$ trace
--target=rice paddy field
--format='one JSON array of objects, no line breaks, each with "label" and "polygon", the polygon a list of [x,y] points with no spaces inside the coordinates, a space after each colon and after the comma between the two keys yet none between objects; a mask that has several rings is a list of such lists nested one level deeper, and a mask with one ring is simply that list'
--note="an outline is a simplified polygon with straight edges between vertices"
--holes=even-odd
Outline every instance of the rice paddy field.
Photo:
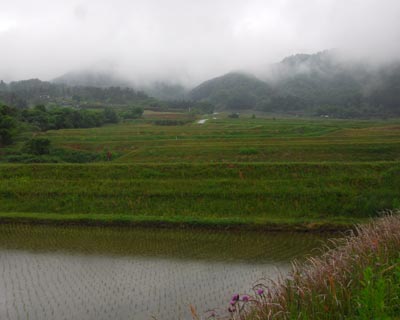
[{"label": "rice paddy field", "polygon": [[398,161],[400,157],[400,121],[361,121],[318,119],[314,120],[294,119],[247,118],[231,119],[223,115],[210,116],[206,122],[200,125],[197,121],[191,121],[184,125],[154,125],[154,119],[177,120],[185,119],[183,114],[149,113],[145,119],[92,129],[65,130],[49,131],[46,135],[54,144],[73,149],[93,151],[111,150],[120,156],[112,163],[167,163],[258,162],[310,162],[333,161],[337,162],[348,161]]},{"label": "rice paddy field", "polygon": [[35,320],[50,319],[132,319],[136,320],[159,319],[174,320],[191,318],[190,304],[194,307],[200,316],[207,315],[207,310],[218,308],[225,309],[232,294],[238,292],[248,292],[253,285],[268,278],[275,280],[279,272],[283,274],[289,269],[291,259],[305,257],[329,235],[298,233],[272,233],[184,230],[138,229],[92,227],[64,227],[13,225],[0,225],[0,319],[31,319]]},{"label": "rice paddy field", "polygon": [[231,119],[222,113],[196,119],[186,114],[146,112],[145,118],[97,128],[49,131],[41,134],[52,141],[53,146],[82,151],[101,152],[111,151],[112,161],[82,164],[0,164],[0,219],[19,221],[67,221],[112,223],[210,225],[228,226],[237,225],[267,226],[276,228],[295,225],[301,229],[317,228],[322,225],[337,228],[377,215],[381,210],[400,207],[400,120],[376,120],[372,121],[320,119],[282,119],[242,116],[238,119]]}]

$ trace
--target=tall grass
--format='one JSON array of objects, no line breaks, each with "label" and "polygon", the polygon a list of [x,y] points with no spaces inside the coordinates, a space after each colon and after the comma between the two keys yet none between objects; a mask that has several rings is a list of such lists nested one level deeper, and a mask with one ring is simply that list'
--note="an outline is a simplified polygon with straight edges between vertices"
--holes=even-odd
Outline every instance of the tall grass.
[{"label": "tall grass", "polygon": [[254,297],[240,297],[231,303],[229,319],[263,320],[274,319],[398,319],[400,315],[400,216],[398,211],[394,213],[378,219],[368,224],[359,226],[347,237],[332,241],[332,247],[319,257],[309,259],[304,263],[294,263],[290,275],[275,282],[271,282],[269,286],[257,286]]}]

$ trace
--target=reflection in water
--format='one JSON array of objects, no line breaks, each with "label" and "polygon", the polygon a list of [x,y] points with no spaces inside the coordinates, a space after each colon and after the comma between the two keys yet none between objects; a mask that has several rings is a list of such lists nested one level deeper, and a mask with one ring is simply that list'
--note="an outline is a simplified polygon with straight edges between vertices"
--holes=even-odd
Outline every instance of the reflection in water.
[{"label": "reflection in water", "polygon": [[56,227],[2,225],[0,229],[0,319],[151,319],[152,315],[159,319],[189,319],[189,304],[195,305],[200,312],[216,307],[226,305],[232,293],[249,291],[253,283],[262,278],[273,278],[278,272],[286,272],[291,259],[303,257],[321,244],[322,236],[311,234],[200,231],[185,230]]}]

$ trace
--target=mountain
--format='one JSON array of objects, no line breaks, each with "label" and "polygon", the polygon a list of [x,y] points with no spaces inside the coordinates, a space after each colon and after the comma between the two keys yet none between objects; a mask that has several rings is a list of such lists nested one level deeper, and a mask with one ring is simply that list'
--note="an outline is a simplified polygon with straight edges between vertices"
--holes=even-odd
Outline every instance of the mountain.
[{"label": "mountain", "polygon": [[181,85],[159,81],[155,81],[144,84],[136,84],[122,76],[118,75],[111,70],[104,71],[86,70],[82,70],[80,71],[73,71],[65,74],[52,80],[53,83],[58,84],[64,84],[70,86],[82,86],[89,87],[108,88],[113,87],[132,88],[138,90],[143,91],[150,96],[162,100],[181,100],[186,98],[187,93],[187,89]]},{"label": "mountain", "polygon": [[393,116],[400,114],[400,88],[399,84],[400,72],[400,63],[395,61],[385,65],[375,66],[359,61],[344,60],[334,49],[313,54],[306,54],[296,55],[283,59],[280,64],[275,65],[271,74],[266,79],[281,96],[293,96],[303,101],[310,109],[317,113],[330,113],[334,116],[352,117],[365,116],[375,116],[382,114]]},{"label": "mountain", "polygon": [[292,95],[302,99],[312,105],[335,104],[346,104],[353,98],[354,93],[360,93],[370,74],[366,65],[355,62],[349,63],[340,59],[333,51],[325,51],[312,55],[300,54],[283,59],[281,63],[275,65],[272,72],[269,76],[269,80],[280,94],[285,95]]},{"label": "mountain", "polygon": [[345,118],[358,117],[400,116],[400,63],[394,62],[379,66],[374,66],[358,61],[345,60],[334,49],[313,54],[299,54],[291,56],[272,66],[269,71],[257,78],[249,74],[237,73],[229,73],[223,76],[204,82],[190,92],[190,97],[195,100],[208,101],[216,104],[217,108],[231,110],[251,109],[284,114],[326,115]]},{"label": "mountain", "polygon": [[271,88],[264,82],[250,74],[239,72],[232,72],[222,76],[209,80],[192,89],[189,95],[192,100],[206,100],[216,105],[220,109],[224,109],[224,108],[233,110],[244,109],[254,109],[257,105],[258,101],[263,98],[267,98],[271,93]]}]

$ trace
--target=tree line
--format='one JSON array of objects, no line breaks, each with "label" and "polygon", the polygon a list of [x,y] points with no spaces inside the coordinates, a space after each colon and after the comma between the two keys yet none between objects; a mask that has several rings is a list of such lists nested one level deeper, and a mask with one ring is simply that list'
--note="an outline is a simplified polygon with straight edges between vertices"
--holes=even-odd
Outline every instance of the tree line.
[{"label": "tree line", "polygon": [[33,131],[42,131],[64,129],[98,127],[105,124],[118,123],[121,117],[125,119],[132,119],[141,117],[143,113],[143,108],[133,106],[128,108],[119,115],[113,108],[106,108],[99,110],[78,109],[65,107],[48,108],[43,105],[38,105],[32,108],[26,109],[19,109],[15,107],[11,107],[3,103],[0,103],[0,146],[4,146],[13,143],[15,137],[18,132],[18,128],[25,124],[29,125]]},{"label": "tree line", "polygon": [[0,80],[0,99],[9,105],[19,108],[25,108],[33,105],[54,103],[57,104],[66,104],[72,106],[80,106],[87,103],[96,104],[122,104],[127,105],[145,101],[151,99],[142,91],[137,91],[131,88],[125,87],[111,87],[105,88],[81,86],[70,86],[63,84],[58,84],[50,82],[42,81],[38,79],[27,80],[12,82],[8,84]]}]

